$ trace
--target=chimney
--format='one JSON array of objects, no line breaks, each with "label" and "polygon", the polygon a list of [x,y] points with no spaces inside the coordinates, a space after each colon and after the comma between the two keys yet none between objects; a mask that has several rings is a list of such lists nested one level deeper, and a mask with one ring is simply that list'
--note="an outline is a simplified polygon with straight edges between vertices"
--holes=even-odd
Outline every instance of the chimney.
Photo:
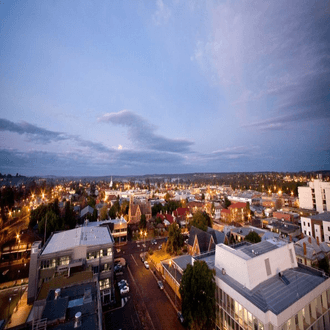
[{"label": "chimney", "polygon": [[59,288],[55,290],[55,298],[53,299],[57,300],[59,298],[61,291],[61,289]]},{"label": "chimney", "polygon": [[308,241],[311,245],[311,237],[308,237]]},{"label": "chimney", "polygon": [[306,244],[304,241],[303,244],[304,255],[306,255],[307,251],[306,250]]},{"label": "chimney", "polygon": [[82,316],[81,312],[77,312],[75,315],[74,328],[82,327],[81,326],[81,316]]},{"label": "chimney", "polygon": [[317,237],[317,244],[318,246],[320,242],[319,241],[319,237]]},{"label": "chimney", "polygon": [[292,242],[292,237],[293,236],[289,235],[289,241]]}]

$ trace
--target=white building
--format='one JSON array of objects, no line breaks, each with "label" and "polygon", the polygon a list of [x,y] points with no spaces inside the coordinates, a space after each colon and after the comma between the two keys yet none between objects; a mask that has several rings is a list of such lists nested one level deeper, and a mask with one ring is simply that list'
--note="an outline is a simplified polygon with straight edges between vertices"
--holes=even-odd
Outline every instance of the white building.
[{"label": "white building", "polygon": [[[240,244],[230,247],[223,244],[216,245],[215,254],[209,253],[197,256],[190,256],[189,263],[193,264],[195,260],[204,260],[210,268],[215,270],[216,294],[216,329],[227,330],[303,330],[330,329],[330,279],[322,272],[304,265],[297,263],[294,244],[274,239],[254,244]],[[176,283],[180,282],[180,276],[176,278]],[[172,278],[177,273],[171,272]],[[186,266],[186,261],[182,271]]]},{"label": "white building", "polygon": [[315,210],[321,213],[326,211],[330,211],[330,182],[325,182],[319,179],[315,179],[314,181],[308,182],[308,187],[298,187],[299,204],[301,208]]},{"label": "white building", "polygon": [[319,242],[323,242],[330,243],[330,212],[325,212],[315,215],[313,215],[309,217],[301,217],[301,221],[302,233],[305,235],[313,237],[319,241]]}]

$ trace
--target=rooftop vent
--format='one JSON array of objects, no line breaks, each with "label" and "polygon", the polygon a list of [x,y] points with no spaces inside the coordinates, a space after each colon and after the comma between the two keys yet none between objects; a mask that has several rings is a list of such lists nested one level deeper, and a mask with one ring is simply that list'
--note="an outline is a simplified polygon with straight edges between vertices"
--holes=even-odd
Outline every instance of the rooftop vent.
[{"label": "rooftop vent", "polygon": [[82,316],[81,312],[77,312],[75,315],[74,328],[78,328],[81,327],[81,316]]},{"label": "rooftop vent", "polygon": [[59,298],[61,291],[60,287],[59,289],[58,287],[55,291],[55,300]]},{"label": "rooftop vent", "polygon": [[225,275],[226,275],[226,272],[224,268],[222,268],[222,274]]}]

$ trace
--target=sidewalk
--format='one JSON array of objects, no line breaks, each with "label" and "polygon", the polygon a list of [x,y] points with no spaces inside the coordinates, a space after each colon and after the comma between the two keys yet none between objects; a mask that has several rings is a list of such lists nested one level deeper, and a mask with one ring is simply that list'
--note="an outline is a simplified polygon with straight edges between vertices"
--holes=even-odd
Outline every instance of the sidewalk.
[{"label": "sidewalk", "polygon": [[12,328],[14,327],[25,323],[32,308],[32,305],[28,305],[27,302],[27,289],[26,289],[14,310],[12,315],[11,316],[10,323],[7,324],[6,329]]}]

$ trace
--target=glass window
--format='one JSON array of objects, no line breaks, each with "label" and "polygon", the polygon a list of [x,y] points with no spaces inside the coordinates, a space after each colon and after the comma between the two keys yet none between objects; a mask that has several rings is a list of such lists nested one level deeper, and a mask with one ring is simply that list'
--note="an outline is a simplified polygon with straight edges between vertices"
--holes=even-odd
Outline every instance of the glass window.
[{"label": "glass window", "polygon": [[103,249],[101,249],[100,252],[100,257],[103,257]]},{"label": "glass window", "polygon": [[51,264],[51,268],[56,268],[56,259],[52,259]]},{"label": "glass window", "polygon": [[60,265],[68,265],[70,261],[70,257],[68,256],[62,256],[64,257],[60,257],[59,264]]},{"label": "glass window", "polygon": [[264,330],[264,326],[262,322],[259,321],[259,330]]},{"label": "glass window", "polygon": [[107,251],[107,256],[112,256],[112,248],[108,248]]},{"label": "glass window", "polygon": [[110,279],[109,278],[99,281],[100,289],[101,290],[102,290],[106,289],[110,287]]}]

